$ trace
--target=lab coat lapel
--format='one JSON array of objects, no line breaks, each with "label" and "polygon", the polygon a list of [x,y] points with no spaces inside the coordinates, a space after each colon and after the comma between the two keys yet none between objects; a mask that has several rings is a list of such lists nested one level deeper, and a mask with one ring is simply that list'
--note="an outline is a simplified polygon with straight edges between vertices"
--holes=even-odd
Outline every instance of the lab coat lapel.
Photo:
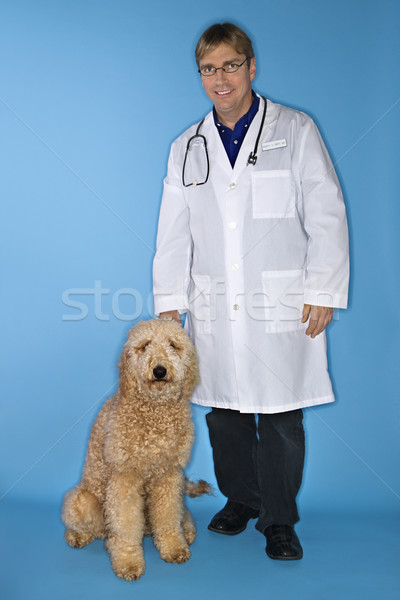
[{"label": "lab coat lapel", "polygon": [[[242,172],[247,165],[248,159],[250,154],[254,149],[255,144],[261,124],[264,106],[264,100],[257,94],[260,98],[259,108],[244,139],[234,166],[233,172],[233,176],[236,181]],[[259,146],[257,150],[257,156],[262,151],[261,146],[262,142],[268,141],[273,133],[273,126],[276,121],[276,106],[269,100],[267,100],[267,110],[263,130],[260,139]]]},{"label": "lab coat lapel", "polygon": [[204,128],[206,137],[209,141],[208,145],[208,149],[210,157],[210,163],[212,164],[217,163],[224,170],[232,170],[231,165],[219,133],[214,122],[213,114],[212,112],[208,114],[204,123]]},{"label": "lab coat lapel", "polygon": [[208,149],[210,164],[210,180],[214,189],[217,198],[221,198],[232,180],[232,176],[233,170],[218,131],[215,125],[212,112],[207,115],[204,124],[204,134],[208,142]]},{"label": "lab coat lapel", "polygon": [[[215,193],[218,199],[227,190],[229,185],[232,181],[236,181],[247,165],[249,154],[253,151],[261,123],[263,110],[263,101],[260,97],[260,103],[258,111],[253,120],[247,133],[240,150],[233,169],[231,165],[218,131],[215,125],[212,111],[207,115],[203,125],[203,132],[206,137],[210,163],[210,180],[214,189]],[[258,150],[258,155],[261,151],[261,144],[272,137],[277,118],[277,106],[269,100],[267,100],[267,112]]]}]

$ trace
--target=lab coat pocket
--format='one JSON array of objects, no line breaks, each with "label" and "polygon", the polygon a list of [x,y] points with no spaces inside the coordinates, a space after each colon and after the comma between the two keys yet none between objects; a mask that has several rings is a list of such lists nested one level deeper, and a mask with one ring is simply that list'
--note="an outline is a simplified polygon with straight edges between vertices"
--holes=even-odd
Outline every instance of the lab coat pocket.
[{"label": "lab coat pocket", "polygon": [[295,186],[291,170],[269,170],[267,171],[256,171],[252,173],[252,196],[253,218],[294,218],[295,214]]},{"label": "lab coat pocket", "polygon": [[196,333],[206,334],[211,332],[211,294],[210,277],[206,275],[192,275],[192,280],[189,295],[189,308],[191,319],[191,321]]},{"label": "lab coat pocket", "polygon": [[295,269],[297,270],[265,271],[262,274],[262,284],[265,301],[265,323],[266,331],[270,333],[292,331],[303,328],[307,325],[301,323],[304,300],[304,286],[305,274],[303,269]]}]

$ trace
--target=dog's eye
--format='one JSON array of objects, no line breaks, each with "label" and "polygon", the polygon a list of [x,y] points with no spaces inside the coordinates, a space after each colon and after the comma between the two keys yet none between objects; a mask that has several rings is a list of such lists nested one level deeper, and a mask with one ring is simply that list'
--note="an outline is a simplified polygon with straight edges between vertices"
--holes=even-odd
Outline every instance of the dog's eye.
[{"label": "dog's eye", "polygon": [[151,342],[147,341],[134,348],[139,352],[143,352],[145,351],[147,347],[150,343]]},{"label": "dog's eye", "polygon": [[170,341],[170,347],[176,351],[180,351],[181,350],[180,346],[173,341]]}]

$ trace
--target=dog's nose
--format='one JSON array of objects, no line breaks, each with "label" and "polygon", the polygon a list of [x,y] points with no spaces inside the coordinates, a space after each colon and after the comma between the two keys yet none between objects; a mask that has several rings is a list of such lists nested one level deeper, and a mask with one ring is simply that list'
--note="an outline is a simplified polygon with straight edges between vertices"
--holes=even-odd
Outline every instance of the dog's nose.
[{"label": "dog's nose", "polygon": [[160,365],[158,365],[153,369],[153,373],[156,379],[160,379],[159,380],[164,378],[167,372],[167,370],[164,366]]}]

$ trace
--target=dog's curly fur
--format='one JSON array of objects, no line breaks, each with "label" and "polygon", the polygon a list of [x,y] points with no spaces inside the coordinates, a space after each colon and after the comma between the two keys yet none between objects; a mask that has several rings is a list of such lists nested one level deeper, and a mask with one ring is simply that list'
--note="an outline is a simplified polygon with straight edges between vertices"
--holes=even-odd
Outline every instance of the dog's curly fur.
[{"label": "dog's curly fur", "polygon": [[[184,503],[184,492],[193,497],[211,491],[205,481],[194,483],[184,479],[183,470],[189,461],[193,440],[193,426],[189,401],[198,380],[198,368],[195,350],[187,334],[175,321],[154,319],[140,322],[130,331],[122,353],[120,364],[119,390],[102,407],[92,428],[81,482],[64,496],[62,518],[66,527],[65,538],[72,547],[82,547],[97,538],[105,539],[115,574],[127,580],[137,579],[144,573],[145,567],[142,543],[143,535],[152,535],[161,556],[167,562],[182,563],[190,558],[189,546],[196,538],[196,529],[191,515]],[[156,378],[154,368],[162,366],[167,371],[161,379]]]}]

